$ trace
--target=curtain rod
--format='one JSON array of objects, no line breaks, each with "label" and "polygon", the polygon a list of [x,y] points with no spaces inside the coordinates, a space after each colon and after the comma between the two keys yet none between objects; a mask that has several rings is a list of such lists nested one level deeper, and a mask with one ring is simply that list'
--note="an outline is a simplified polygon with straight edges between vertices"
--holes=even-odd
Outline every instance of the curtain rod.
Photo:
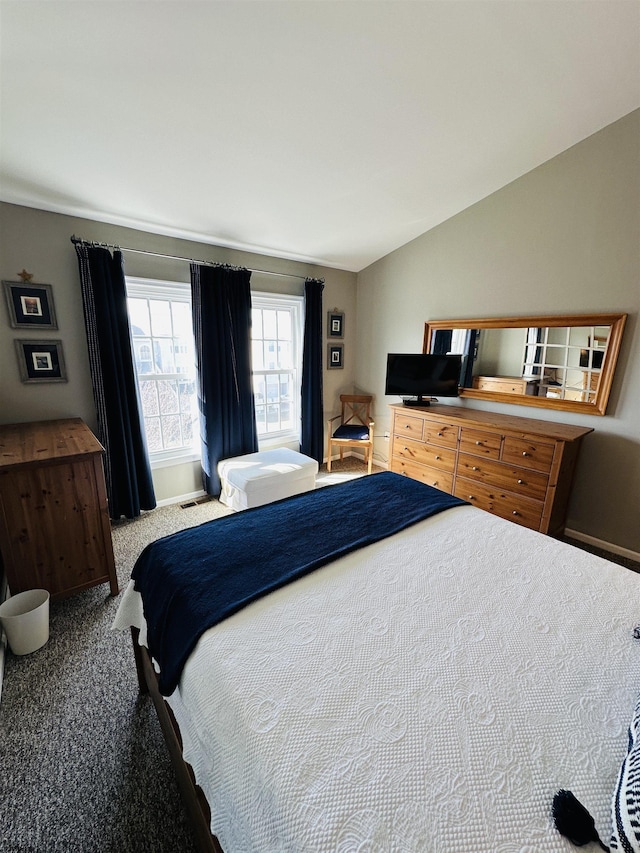
[{"label": "curtain rod", "polygon": [[280,277],[288,277],[306,280],[318,281],[324,284],[324,278],[316,279],[310,276],[287,273],[281,273],[260,269],[245,267],[238,267],[225,263],[203,260],[198,260],[186,257],[172,255],[127,247],[101,242],[85,240],[72,235],[70,239],[73,244],[82,244],[90,246],[130,252],[156,257],[187,262],[216,267],[224,267],[232,269],[246,269],[251,272]]}]

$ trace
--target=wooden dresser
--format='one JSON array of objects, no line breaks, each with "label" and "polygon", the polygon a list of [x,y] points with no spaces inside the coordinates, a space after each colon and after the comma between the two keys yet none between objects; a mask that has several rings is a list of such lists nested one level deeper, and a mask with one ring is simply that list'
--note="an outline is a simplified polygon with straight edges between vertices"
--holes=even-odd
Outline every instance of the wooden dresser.
[{"label": "wooden dresser", "polygon": [[544,533],[559,535],[563,532],[575,466],[582,438],[593,429],[512,416],[495,414],[453,406],[435,405],[424,408],[391,405],[392,418],[390,438],[390,469],[456,495],[487,511]]},{"label": "wooden dresser", "polygon": [[109,582],[112,596],[118,593],[102,459],[103,447],[80,418],[0,426],[0,551],[11,594],[34,588],[48,589],[53,599],[62,598],[97,584]]}]

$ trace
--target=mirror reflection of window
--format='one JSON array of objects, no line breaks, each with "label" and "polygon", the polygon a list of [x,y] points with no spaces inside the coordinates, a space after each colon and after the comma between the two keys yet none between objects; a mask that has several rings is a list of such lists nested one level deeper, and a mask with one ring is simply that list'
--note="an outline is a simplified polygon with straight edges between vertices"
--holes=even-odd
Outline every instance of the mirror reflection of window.
[{"label": "mirror reflection of window", "polygon": [[[472,363],[472,372],[463,380],[464,387],[472,387],[474,377],[483,377],[524,379],[527,394],[551,398],[593,402],[598,385],[598,377],[610,329],[609,327],[562,327],[542,327],[486,329],[475,346],[475,357]],[[453,329],[438,332],[440,345],[448,352],[454,352],[469,356],[469,337],[473,330]]]},{"label": "mirror reflection of window", "polygon": [[[513,329],[516,318],[452,320],[425,322],[425,351],[462,353],[464,369],[461,374],[462,396],[475,397],[480,390],[483,399],[516,397],[508,402],[605,415],[624,326],[627,315],[610,313],[598,315],[590,314],[561,317],[540,315],[518,318],[523,324]],[[511,347],[519,351],[519,362],[511,358]],[[520,336],[518,345],[510,343],[511,334],[514,342]]]},{"label": "mirror reflection of window", "polygon": [[[539,395],[552,398],[594,403],[598,387],[599,375],[610,329],[605,327],[551,327],[549,328],[528,328],[523,365],[523,378],[540,376]],[[595,339],[603,347],[598,349]]]},{"label": "mirror reflection of window", "polygon": [[469,336],[469,330],[461,329],[452,330],[452,336],[450,354],[457,354],[466,355],[466,349]]},{"label": "mirror reflection of window", "polygon": [[569,338],[568,342],[570,346],[581,348],[589,345],[589,341],[593,331],[591,327],[569,327]]},{"label": "mirror reflection of window", "polygon": [[542,348],[540,345],[543,339],[544,330],[538,327],[531,327],[525,330],[526,338],[524,360],[522,374],[523,378],[531,380],[539,378],[542,372],[541,368],[542,364]]}]

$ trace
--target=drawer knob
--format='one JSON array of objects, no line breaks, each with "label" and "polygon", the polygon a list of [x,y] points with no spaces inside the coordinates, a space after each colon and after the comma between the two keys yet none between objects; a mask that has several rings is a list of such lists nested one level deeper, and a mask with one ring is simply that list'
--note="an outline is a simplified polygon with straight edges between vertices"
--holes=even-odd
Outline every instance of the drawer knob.
[{"label": "drawer knob", "polygon": [[522,454],[523,457],[526,457],[530,455],[527,451],[523,451]]},{"label": "drawer knob", "polygon": [[472,470],[475,471],[479,470],[480,469],[476,466],[472,466]]},{"label": "drawer knob", "polygon": [[443,434],[442,432],[438,432],[437,434],[440,438],[441,436],[442,438]]},{"label": "drawer knob", "polygon": [[440,460],[441,457],[440,456],[436,454],[434,458],[437,460]]},{"label": "drawer knob", "polygon": [[475,496],[473,495],[469,495],[468,498],[468,500],[475,500]]},{"label": "drawer knob", "polygon": [[517,482],[519,485],[524,484],[524,481],[522,479],[518,479]]},{"label": "drawer knob", "polygon": [[482,446],[482,441],[478,440],[474,443],[478,446]]},{"label": "drawer knob", "polygon": [[513,510],[512,513],[512,515],[516,516],[520,515],[519,514],[517,510]]}]

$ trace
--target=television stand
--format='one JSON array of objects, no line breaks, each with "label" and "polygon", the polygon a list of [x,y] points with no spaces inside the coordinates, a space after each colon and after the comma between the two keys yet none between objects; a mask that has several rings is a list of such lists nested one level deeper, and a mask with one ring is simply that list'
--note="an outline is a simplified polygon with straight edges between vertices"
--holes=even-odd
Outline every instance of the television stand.
[{"label": "television stand", "polygon": [[410,398],[403,399],[403,405],[413,407],[425,407],[429,406],[433,402],[438,402],[436,398],[432,397],[424,398],[419,395],[416,399]]}]

